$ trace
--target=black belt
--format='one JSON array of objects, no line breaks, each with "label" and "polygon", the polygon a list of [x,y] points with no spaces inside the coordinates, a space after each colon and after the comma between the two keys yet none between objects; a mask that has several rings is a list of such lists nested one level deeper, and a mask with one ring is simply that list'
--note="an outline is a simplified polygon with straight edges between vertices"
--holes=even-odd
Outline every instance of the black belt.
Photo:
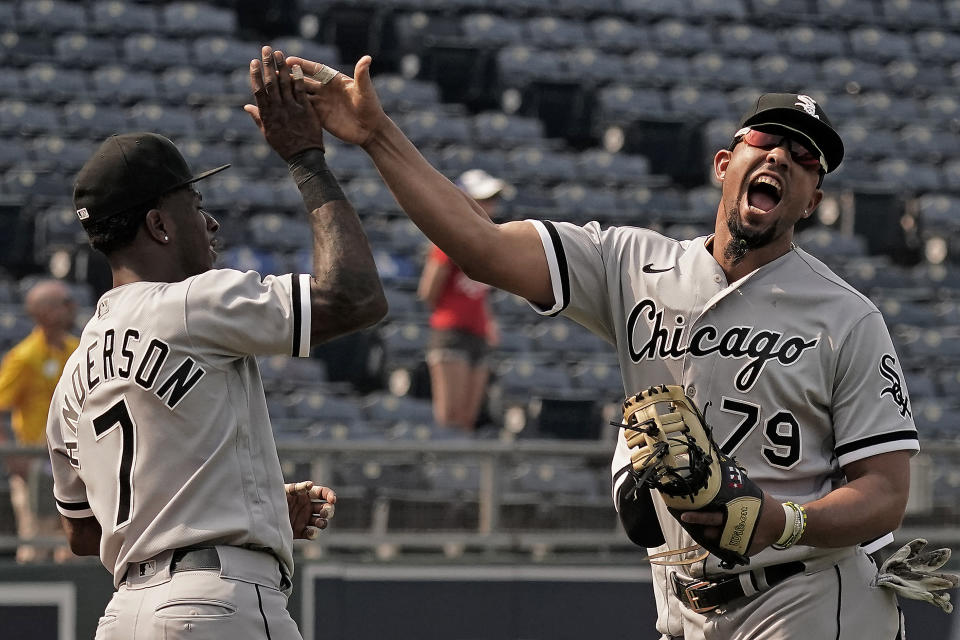
[{"label": "black belt", "polygon": [[[714,579],[688,579],[678,576],[676,572],[672,572],[671,576],[675,593],[686,606],[695,612],[703,613],[725,605],[734,600],[748,595],[740,580],[740,574]],[[805,565],[801,562],[790,562],[764,567],[756,571],[762,571],[768,588],[773,586],[792,576],[804,571]],[[765,590],[763,586],[757,584],[756,575],[752,572],[747,572],[755,593]]]},{"label": "black belt", "polygon": [[[170,574],[186,571],[209,570],[219,570],[221,566],[219,555],[216,549],[212,547],[200,547],[196,548],[183,548],[174,550],[170,564]],[[129,565],[120,580],[121,585],[125,583],[130,569]],[[132,563],[142,572],[146,562]]]}]

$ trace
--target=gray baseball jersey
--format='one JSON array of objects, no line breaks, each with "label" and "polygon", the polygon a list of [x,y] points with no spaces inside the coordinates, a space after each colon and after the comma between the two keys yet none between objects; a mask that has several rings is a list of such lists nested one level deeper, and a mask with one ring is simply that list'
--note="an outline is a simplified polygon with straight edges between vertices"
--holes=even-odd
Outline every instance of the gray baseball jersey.
[{"label": "gray baseball jersey", "polygon": [[231,270],[214,270],[174,283],[139,282],[116,287],[103,295],[59,381],[48,416],[47,435],[55,481],[54,492],[60,514],[72,518],[95,516],[102,527],[100,558],[118,583],[128,563],[144,560],[166,550],[200,544],[224,544],[272,551],[292,574],[292,534],[281,470],[255,356],[266,354],[309,355],[310,302],[309,275],[265,276]]},{"label": "gray baseball jersey", "polygon": [[[680,242],[643,228],[601,228],[595,221],[586,225],[532,221],[540,234],[549,266],[556,305],[540,312],[549,315],[564,314],[616,346],[626,395],[660,384],[683,384],[712,427],[717,444],[745,467],[753,480],[776,498],[804,503],[821,497],[844,483],[842,467],[852,462],[894,450],[920,450],[901,367],[883,319],[876,306],[804,250],[797,248],[731,284],[708,249],[709,236]],[[797,560],[833,562],[839,551],[798,545],[782,552],[768,548],[751,559],[751,568]],[[666,544],[649,552],[684,548],[695,543],[652,492]],[[660,631],[667,634],[666,618],[682,606],[668,586],[665,567],[654,571]],[[613,459],[614,497],[631,459],[624,438],[620,437]],[[713,555],[688,568],[691,575],[723,573]],[[873,550],[892,540],[889,534],[872,545]]]}]

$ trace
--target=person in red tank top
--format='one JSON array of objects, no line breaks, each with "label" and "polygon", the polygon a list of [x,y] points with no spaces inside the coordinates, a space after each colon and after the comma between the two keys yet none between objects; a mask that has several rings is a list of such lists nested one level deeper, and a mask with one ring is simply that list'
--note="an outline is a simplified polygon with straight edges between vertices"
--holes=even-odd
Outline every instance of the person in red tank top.
[{"label": "person in red tank top", "polygon": [[[426,354],[430,375],[434,417],[437,424],[461,429],[470,432],[474,430],[486,390],[489,374],[488,356],[490,347],[498,343],[497,325],[487,302],[488,285],[473,281],[439,248],[432,246],[419,281],[418,296],[431,308],[430,325],[431,329]],[[471,169],[458,179],[458,186],[477,201],[491,219],[495,217],[501,194],[509,187],[502,181],[479,169]]]}]

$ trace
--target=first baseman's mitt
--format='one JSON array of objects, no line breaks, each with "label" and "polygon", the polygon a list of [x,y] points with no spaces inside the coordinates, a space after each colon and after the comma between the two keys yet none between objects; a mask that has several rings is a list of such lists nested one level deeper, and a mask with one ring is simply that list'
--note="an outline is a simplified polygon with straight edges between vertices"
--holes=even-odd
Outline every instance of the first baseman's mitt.
[{"label": "first baseman's mitt", "polygon": [[692,401],[685,395],[683,387],[675,385],[659,385],[627,398],[624,404],[624,438],[631,449],[632,473],[638,489],[648,487],[657,489],[672,515],[679,520],[682,512],[694,510],[717,511],[723,514],[722,533],[718,541],[705,538],[703,525],[680,522],[697,543],[721,559],[721,566],[726,568],[749,563],[746,553],[752,541],[762,504],[762,492],[746,475],[733,458],[722,453],[714,442],[708,425]]},{"label": "first baseman's mitt", "polygon": [[892,589],[900,595],[912,599],[927,601],[950,613],[953,609],[947,589],[956,588],[960,582],[960,577],[954,574],[936,572],[950,559],[951,551],[948,547],[924,552],[927,541],[918,537],[902,547],[894,553],[881,565],[874,584]]}]

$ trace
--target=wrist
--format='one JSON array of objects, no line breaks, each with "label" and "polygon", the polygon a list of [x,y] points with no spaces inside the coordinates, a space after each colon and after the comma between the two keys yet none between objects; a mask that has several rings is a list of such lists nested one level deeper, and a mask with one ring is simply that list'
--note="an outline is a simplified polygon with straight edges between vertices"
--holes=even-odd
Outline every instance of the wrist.
[{"label": "wrist", "polygon": [[347,200],[336,178],[327,166],[323,149],[314,147],[299,152],[288,160],[288,168],[300,191],[308,211],[313,211],[332,201],[339,200]]},{"label": "wrist", "polygon": [[795,545],[803,535],[807,526],[806,511],[803,506],[789,501],[782,504],[785,517],[784,529],[777,541],[771,545],[774,549],[781,550],[787,549]]}]

